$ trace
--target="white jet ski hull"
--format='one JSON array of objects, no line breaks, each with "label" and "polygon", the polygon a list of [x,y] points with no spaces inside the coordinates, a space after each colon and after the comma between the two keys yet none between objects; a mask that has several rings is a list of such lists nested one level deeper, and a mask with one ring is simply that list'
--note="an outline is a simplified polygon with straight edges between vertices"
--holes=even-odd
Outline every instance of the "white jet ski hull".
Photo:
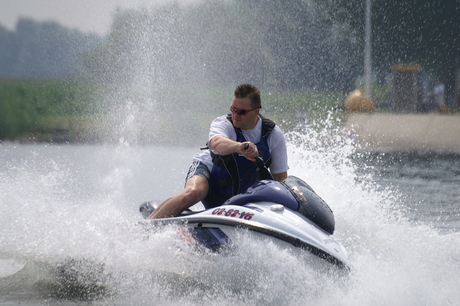
[{"label": "white jet ski hull", "polygon": [[[278,182],[271,180],[263,180],[256,183],[244,193],[233,196],[222,205],[217,207],[197,212],[188,211],[177,217],[151,220],[153,224],[157,225],[175,223],[182,223],[188,227],[191,234],[197,242],[214,251],[219,252],[232,244],[239,230],[244,229],[285,242],[293,246],[307,251],[317,257],[341,268],[346,268],[348,264],[348,256],[346,250],[332,238],[335,228],[335,222],[333,212],[325,202],[302,180],[291,175],[284,182]],[[148,216],[155,209],[153,202],[146,202],[141,205],[140,210],[144,216]]]}]

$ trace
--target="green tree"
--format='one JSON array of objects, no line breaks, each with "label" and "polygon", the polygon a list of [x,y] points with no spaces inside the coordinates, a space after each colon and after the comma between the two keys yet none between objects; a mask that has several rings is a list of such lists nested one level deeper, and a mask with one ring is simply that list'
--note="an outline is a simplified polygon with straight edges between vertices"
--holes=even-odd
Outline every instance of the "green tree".
[{"label": "green tree", "polygon": [[313,88],[335,90],[345,90],[352,84],[356,75],[356,62],[357,54],[353,46],[353,39],[348,27],[342,27],[335,24],[327,27],[321,22],[322,7],[309,2],[299,0],[291,1],[250,1],[236,0],[231,2],[227,1],[207,1],[194,5],[182,7],[177,4],[171,4],[150,10],[117,11],[110,34],[93,51],[87,54],[85,62],[91,71],[103,79],[127,83],[148,79],[150,84],[166,82],[190,81],[223,84],[239,82],[251,82],[262,85],[293,89],[304,88]]},{"label": "green tree", "polygon": [[[460,0],[372,0],[372,47],[373,67],[377,72],[388,73],[391,64],[418,64],[427,71],[446,82],[451,91],[454,85],[456,72],[460,66]],[[326,14],[325,22],[340,23],[348,26],[352,29],[357,42],[356,47],[360,50],[364,49],[364,20],[365,0],[316,0],[325,7]]]}]

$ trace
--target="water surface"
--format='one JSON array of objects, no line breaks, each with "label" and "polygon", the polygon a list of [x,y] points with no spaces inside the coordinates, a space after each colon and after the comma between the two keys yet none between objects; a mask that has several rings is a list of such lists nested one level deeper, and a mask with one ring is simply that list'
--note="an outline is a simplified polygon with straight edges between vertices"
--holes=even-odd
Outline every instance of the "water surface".
[{"label": "water surface", "polygon": [[124,144],[109,146],[71,145],[34,145],[0,144],[0,205],[1,257],[0,304],[44,304],[48,303],[69,304],[81,301],[97,304],[174,304],[199,305],[206,303],[216,305],[241,304],[251,305],[308,304],[330,305],[415,304],[443,305],[459,303],[460,264],[459,201],[458,185],[460,176],[458,155],[406,154],[357,154],[349,144],[327,144],[312,141],[312,135],[298,135],[289,139],[290,173],[306,180],[332,208],[336,218],[336,238],[349,252],[352,271],[347,278],[331,273],[319,273],[309,267],[307,259],[289,249],[281,249],[268,240],[258,241],[247,235],[245,247],[237,255],[229,257],[199,254],[182,243],[175,229],[169,228],[146,235],[137,206],[145,200],[166,198],[182,188],[186,171],[197,148],[169,147],[141,147]]}]

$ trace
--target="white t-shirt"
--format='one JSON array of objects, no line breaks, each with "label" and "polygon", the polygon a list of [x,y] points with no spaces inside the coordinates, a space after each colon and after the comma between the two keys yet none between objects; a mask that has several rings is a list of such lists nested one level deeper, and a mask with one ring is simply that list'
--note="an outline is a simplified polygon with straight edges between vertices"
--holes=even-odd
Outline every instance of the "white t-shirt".
[{"label": "white t-shirt", "polygon": [[[287,151],[283,132],[281,130],[278,126],[276,126],[269,135],[268,138],[268,144],[272,160],[270,167],[270,172],[276,174],[285,172],[289,170],[287,159]],[[209,141],[216,136],[221,135],[236,141],[237,137],[236,132],[231,122],[228,120],[226,115],[215,118],[211,124],[209,136]],[[254,129],[248,130],[241,130],[246,140],[256,144],[260,142],[262,134],[262,121],[260,117]],[[194,159],[203,163],[211,170],[213,166],[211,155],[209,150],[205,151],[194,155]],[[212,152],[216,153],[218,152],[214,151]]]}]

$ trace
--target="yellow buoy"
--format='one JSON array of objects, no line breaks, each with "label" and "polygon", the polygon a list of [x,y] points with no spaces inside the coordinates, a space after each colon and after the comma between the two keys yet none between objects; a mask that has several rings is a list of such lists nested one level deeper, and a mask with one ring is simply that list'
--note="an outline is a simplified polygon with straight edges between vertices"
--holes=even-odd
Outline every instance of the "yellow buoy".
[{"label": "yellow buoy", "polygon": [[375,105],[371,98],[368,97],[359,90],[353,90],[347,97],[345,101],[345,110],[348,112],[373,112],[375,108]]}]

